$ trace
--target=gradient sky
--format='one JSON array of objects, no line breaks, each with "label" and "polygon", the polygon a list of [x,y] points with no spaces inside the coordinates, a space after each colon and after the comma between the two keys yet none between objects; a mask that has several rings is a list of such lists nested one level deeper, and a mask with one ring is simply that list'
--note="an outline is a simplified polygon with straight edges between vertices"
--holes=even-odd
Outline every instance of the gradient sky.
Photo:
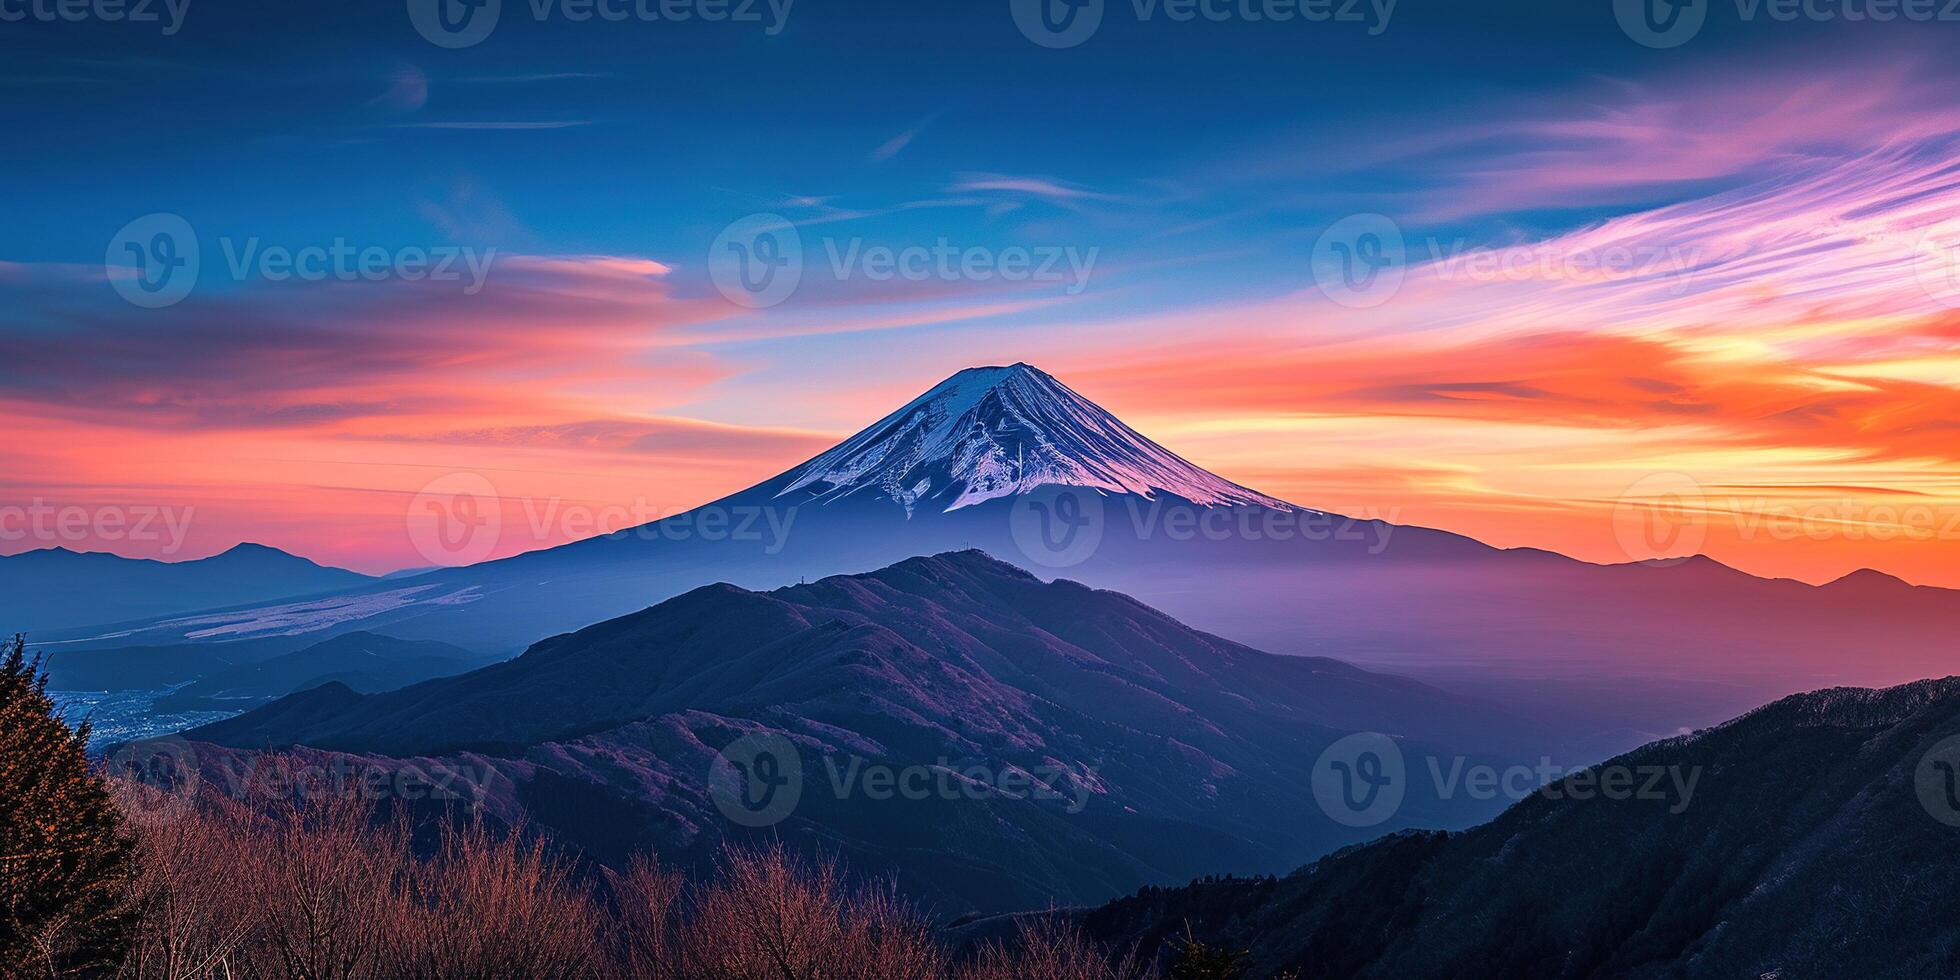
[{"label": "gradient sky", "polygon": [[[148,23],[0,21],[0,176],[12,190],[0,228],[0,507],[193,508],[185,541],[0,533],[0,554],[59,544],[142,556],[199,557],[251,539],[366,572],[421,565],[403,518],[413,494],[449,472],[481,473],[507,502],[503,554],[544,545],[675,512],[774,475],[966,365],[1032,361],[1201,466],[1290,501],[1612,561],[1631,559],[1615,518],[1659,490],[1678,492],[1707,525],[1699,549],[1752,572],[1823,581],[1867,565],[1922,583],[1960,587],[1960,90],[1960,24],[1864,20],[1785,21],[1719,0],[1692,41],[1663,51],[1631,41],[1607,0],[1496,4],[1403,0],[1386,24],[1175,21],[1115,0],[1087,43],[1057,51],[1024,37],[1004,0],[942,3],[799,0],[781,24],[578,21],[513,0],[482,44],[447,50],[418,35],[402,2],[321,5],[193,0],[174,35]],[[427,281],[298,281],[230,271],[227,250],[333,245],[496,250],[481,290]],[[1015,247],[1095,257],[1087,278],[1019,283],[961,275],[912,281],[833,276],[830,252],[940,244],[995,253]],[[712,283],[707,259],[722,229],[758,213],[793,221],[807,254],[801,288],[766,310],[731,303]],[[195,229],[203,267],[188,299],[156,310],[124,302],[104,257],[129,221],[175,213]],[[1358,304],[1329,299],[1328,243],[1387,222],[1404,238],[1400,288]]]}]

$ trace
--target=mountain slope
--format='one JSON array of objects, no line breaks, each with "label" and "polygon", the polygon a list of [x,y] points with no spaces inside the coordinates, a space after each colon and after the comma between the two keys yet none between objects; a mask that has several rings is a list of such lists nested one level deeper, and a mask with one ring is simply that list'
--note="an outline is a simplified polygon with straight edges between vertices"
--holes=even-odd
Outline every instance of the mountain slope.
[{"label": "mountain slope", "polygon": [[0,630],[35,631],[115,623],[176,613],[350,589],[373,581],[370,577],[342,569],[326,567],[279,550],[255,544],[241,544],[221,554],[202,559],[171,563],[53,547],[0,558]]},{"label": "mountain slope", "polygon": [[334,596],[177,617],[129,628],[40,637],[78,646],[163,646],[177,643],[327,636],[353,629],[450,642],[490,655],[511,656],[536,639],[631,612],[713,580],[756,590],[883,566],[910,556],[973,548],[1138,598],[1196,626],[1273,652],[1326,656],[1500,692],[1526,712],[1561,711],[1574,721],[1576,743],[1544,746],[1557,754],[1577,744],[1614,751],[1724,717],[1783,694],[1837,684],[1880,685],[1947,673],[1954,666],[1950,636],[1960,625],[1960,594],[1857,575],[1823,587],[1752,577],[1709,560],[1600,566],[1530,549],[1501,550],[1452,533],[1303,509],[1245,488],[1184,462],[1037,369],[1016,365],[962,371],[831,451],[749,489],[664,521],[498,561],[367,586]]},{"label": "mountain slope", "polygon": [[[1302,775],[1332,740],[1358,728],[1389,732],[1438,754],[1495,745],[1511,721],[1489,706],[1330,660],[1272,656],[1193,630],[1127,597],[1066,582],[1049,583],[975,552],[909,560],[868,575],[838,577],[762,595],[725,585],[706,586],[647,610],[538,643],[514,661],[369,697],[332,684],[186,734],[192,739],[246,750],[294,745],[367,756],[481,760],[496,771],[493,810],[529,816],[603,857],[650,845],[670,856],[703,858],[723,836],[747,832],[720,815],[705,793],[713,752],[740,736],[774,732],[797,745],[803,777],[801,803],[773,832],[812,848],[844,851],[864,870],[893,873],[946,912],[1101,899],[1138,884],[1214,869],[1271,870],[1365,835],[1322,816]],[[1046,775],[1053,800],[946,791],[889,800],[840,781],[867,769],[919,767],[919,780],[1006,773]],[[1493,811],[1493,803],[1412,793],[1407,821],[1457,825]]]},{"label": "mountain slope", "polygon": [[1210,883],[1143,893],[1088,914],[1087,920],[1101,937],[1155,944],[1191,925],[1201,936],[1252,949],[1264,974],[1293,968],[1313,977],[1912,977],[1960,975],[1960,925],[1943,912],[1960,899],[1960,866],[1949,858],[1960,806],[1949,777],[1960,755],[1959,678],[1882,690],[1834,689],[1787,698],[1710,731],[1648,745],[1607,765],[1631,772],[1637,788],[1651,769],[1694,777],[1692,793],[1670,788],[1654,799],[1605,799],[1596,787],[1581,799],[1572,780],[1556,783],[1557,800],[1534,794],[1489,824],[1461,833],[1400,834],[1334,855],[1279,881]]},{"label": "mountain slope", "polygon": [[172,712],[246,709],[282,696],[333,682],[365,694],[386,691],[434,678],[458,674],[483,664],[483,658],[459,647],[432,641],[405,641],[373,633],[355,631],[288,654],[214,671],[156,700],[154,711]]}]

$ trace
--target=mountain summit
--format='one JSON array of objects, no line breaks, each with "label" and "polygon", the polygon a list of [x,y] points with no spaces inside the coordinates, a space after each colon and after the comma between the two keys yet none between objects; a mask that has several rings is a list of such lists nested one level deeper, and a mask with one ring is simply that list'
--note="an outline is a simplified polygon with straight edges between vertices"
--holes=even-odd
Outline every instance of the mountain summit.
[{"label": "mountain summit", "polygon": [[1144,436],[1048,374],[1026,363],[965,369],[839,445],[790,472],[777,497],[806,492],[822,502],[862,494],[895,500],[910,515],[916,505],[950,511],[1045,486],[1064,485],[1151,497],[1164,492],[1204,506],[1252,505],[1292,511],[1291,505],[1230,482],[1187,461]]},{"label": "mountain summit", "polygon": [[[1374,834],[1336,824],[1316,807],[1308,773],[1320,751],[1351,730],[1396,732],[1411,751],[1473,752],[1514,719],[1489,705],[1331,659],[1270,655],[1188,627],[1129,597],[1065,581],[1049,582],[975,550],[907,559],[880,570],[759,593],[726,584],[701,586],[650,608],[535,643],[519,658],[466,674],[364,697],[341,685],[322,686],[189,734],[192,740],[246,750],[275,746],[354,752],[391,772],[427,762],[443,772],[483,766],[483,812],[493,820],[521,818],[601,860],[650,851],[677,867],[711,862],[721,840],[756,834],[834,856],[874,878],[890,876],[922,903],[947,912],[996,911],[1105,900],[1146,883],[1184,881],[1204,872],[1279,870]],[[715,802],[709,785],[717,750],[738,751],[761,738],[784,749],[771,757],[794,782],[785,808],[752,821]],[[1494,803],[1438,793],[1413,786],[1400,817],[1404,824],[1457,826],[1496,814]],[[865,771],[913,772],[963,789],[881,796]],[[1023,787],[995,793],[995,775],[1008,773]],[[203,760],[231,758],[211,744],[198,745]]]},{"label": "mountain summit", "polygon": [[81,552],[55,547],[0,557],[0,630],[36,632],[125,621],[355,588],[373,581],[370,577],[344,569],[323,566],[304,558],[260,544],[242,543],[218,555],[182,561],[128,558],[105,552]]},{"label": "mountain summit", "polygon": [[[353,587],[342,593],[226,608],[39,638],[98,647],[156,647],[191,642],[257,640],[293,651],[357,629],[409,640],[441,640],[484,655],[512,655],[539,639],[634,612],[714,580],[756,590],[883,567],[910,557],[977,548],[1032,569],[1127,593],[1191,624],[1276,653],[1332,655],[1396,668],[1558,679],[1575,685],[1565,703],[1586,705],[1587,725],[1605,718],[1594,689],[1608,678],[1657,693],[1653,699],[1624,698],[1632,717],[1599,725],[1601,756],[1686,726],[1707,724],[1793,690],[1835,685],[1881,686],[1951,671],[1960,593],[1890,584],[1867,574],[1823,587],[1753,577],[1712,560],[1599,566],[1532,549],[1501,550],[1466,537],[1307,501],[1310,511],[1259,494],[1183,460],[1037,368],[1019,363],[963,370],[827,452],[710,504],[654,522],[486,563]],[[511,513],[500,525],[504,550],[530,525]],[[1369,510],[1395,503],[1392,498],[1353,502]],[[1082,488],[1051,500],[1037,490]],[[1704,680],[1710,685],[1688,697],[1681,687]]]}]

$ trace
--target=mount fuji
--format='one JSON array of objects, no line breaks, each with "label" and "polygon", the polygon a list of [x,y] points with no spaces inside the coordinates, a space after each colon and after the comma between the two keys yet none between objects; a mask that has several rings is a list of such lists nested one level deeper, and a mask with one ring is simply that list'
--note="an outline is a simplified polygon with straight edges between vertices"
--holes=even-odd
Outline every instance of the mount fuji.
[{"label": "mount fuji", "polygon": [[1824,586],[1757,578],[1707,559],[1600,566],[1533,549],[1499,549],[1457,534],[1317,511],[1261,493],[1189,463],[1036,367],[1016,364],[963,370],[819,456],[739,493],[655,523],[495,561],[380,582],[336,593],[37,637],[68,650],[221,643],[270,657],[356,630],[456,644],[484,655],[512,656],[537,640],[639,610],[710,582],[761,590],[879,568],[910,557],[976,548],[1033,571],[1131,595],[1195,626],[1277,653],[1320,655],[1408,673],[1471,691],[1496,681],[1537,683],[1542,707],[1632,718],[1609,739],[1615,749],[1727,716],[1775,696],[1832,685],[1880,686],[1954,672],[1950,638],[1960,623],[1960,594],[1867,575]]},{"label": "mount fuji", "polygon": [[1256,506],[1290,510],[1290,505],[1225,480],[1171,453],[1037,368],[1021,363],[1006,367],[983,367],[961,371],[885,418],[790,473],[777,497],[806,491],[811,502],[827,502],[858,494],[885,497],[904,506],[909,517],[915,505],[949,511],[1050,486],[1087,488],[1113,494],[1171,494],[1204,506]]},{"label": "mount fuji", "polygon": [[1095,547],[1067,557],[1052,554],[1035,531],[1014,525],[1035,519],[1058,494],[1114,518],[1119,501],[1143,508],[1286,515],[1289,519],[1331,518],[1236,484],[1183,459],[1036,367],[1018,364],[964,369],[821,455],[746,490],[664,520],[510,558],[380,582],[372,587],[53,636],[70,647],[248,642],[264,652],[359,628],[411,639],[441,639],[487,653],[514,653],[536,639],[637,610],[710,581],[763,589],[878,567],[909,557],[977,547],[1039,571],[1057,571],[1085,563],[1113,567],[1148,559],[1097,527]]}]

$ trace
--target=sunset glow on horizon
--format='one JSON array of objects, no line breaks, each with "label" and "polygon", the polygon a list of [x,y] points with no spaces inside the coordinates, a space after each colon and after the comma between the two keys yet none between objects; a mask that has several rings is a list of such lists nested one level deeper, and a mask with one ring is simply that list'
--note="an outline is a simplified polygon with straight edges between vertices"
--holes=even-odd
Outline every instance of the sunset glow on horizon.
[{"label": "sunset glow on horizon", "polygon": [[[618,219],[554,213],[544,190],[529,204],[515,174],[486,178],[446,159],[395,202],[388,225],[278,216],[268,232],[191,192],[118,201],[75,249],[0,253],[6,359],[0,413],[7,435],[0,554],[58,546],[182,561],[251,540],[368,573],[421,566],[403,517],[417,491],[453,471],[483,474],[506,506],[501,557],[663,517],[755,484],[815,454],[964,366],[1029,361],[1174,451],[1235,482],[1310,507],[1458,531],[1499,546],[1544,548],[1599,562],[1631,561],[1613,524],[1630,490],[1659,473],[1697,487],[1707,554],[1751,573],[1820,583],[1868,566],[1921,585],[1960,586],[1960,103],[1932,59],[1861,55],[1801,73],[1709,55],[1680,68],[1577,77],[1555,95],[1519,101],[1494,86],[1444,105],[1244,131],[1241,152],[1211,161],[1172,151],[1120,170],[1058,160],[1047,173],[1009,172],[1010,161],[952,166],[930,144],[978,108],[925,112],[798,185],[759,177],[710,204],[661,210],[645,195],[712,192],[620,186]],[[343,230],[364,242],[496,248],[478,292],[435,281],[300,281],[233,271],[244,243],[325,244]],[[123,303],[86,247],[148,212],[184,213],[202,245],[203,278],[184,302],[153,310]],[[802,235],[803,284],[785,303],[753,310],[717,292],[707,262],[717,232],[750,214],[782,214]],[[1315,248],[1340,220],[1378,215],[1402,240],[1399,287],[1361,302],[1330,300]],[[879,245],[930,250],[943,240],[968,251],[1055,247],[1057,277],[876,275],[852,257]],[[20,511],[168,506],[195,513],[182,543],[99,532],[20,533]],[[348,99],[399,127],[427,121],[440,94],[483,87],[431,67],[393,65]],[[349,168],[390,139],[386,134],[336,149]],[[480,138],[520,143],[545,137],[513,129]]]}]

